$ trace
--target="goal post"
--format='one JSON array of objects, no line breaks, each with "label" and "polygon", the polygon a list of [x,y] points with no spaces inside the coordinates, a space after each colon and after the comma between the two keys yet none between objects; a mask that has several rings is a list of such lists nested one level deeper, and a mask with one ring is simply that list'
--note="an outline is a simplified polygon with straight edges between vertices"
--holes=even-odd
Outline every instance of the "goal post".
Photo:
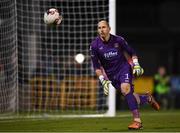
[{"label": "goal post", "polygon": [[[109,0],[109,23],[111,27],[111,32],[112,34],[116,34],[116,0]],[[109,108],[106,114],[108,115],[106,116],[115,116],[116,114],[116,103],[115,105],[116,101],[116,92],[114,87],[112,86],[110,86],[108,100],[108,104]]]},{"label": "goal post", "polygon": [[[89,53],[89,46],[91,42],[97,35],[97,25],[98,21],[104,19],[109,21],[111,28],[111,33],[115,35],[115,13],[116,7],[115,0],[63,0],[65,1],[53,0],[2,0],[0,3],[0,7],[3,7],[0,13],[1,35],[1,46],[5,49],[1,49],[1,54],[4,61],[8,67],[4,68],[0,73],[4,78],[7,74],[6,82],[2,77],[0,84],[0,112],[12,112],[16,111],[20,114],[21,112],[35,115],[44,114],[47,116],[66,117],[111,117],[115,116],[115,89],[111,86],[109,96],[107,97],[103,94],[103,90],[93,70],[91,60]],[[56,27],[47,26],[43,21],[44,12],[50,8],[57,8],[62,13],[63,19],[62,23]],[[83,54],[85,58],[84,62],[80,63],[76,62],[75,57],[79,53]],[[9,23],[1,23],[7,19]],[[8,39],[11,41],[3,41]]]}]

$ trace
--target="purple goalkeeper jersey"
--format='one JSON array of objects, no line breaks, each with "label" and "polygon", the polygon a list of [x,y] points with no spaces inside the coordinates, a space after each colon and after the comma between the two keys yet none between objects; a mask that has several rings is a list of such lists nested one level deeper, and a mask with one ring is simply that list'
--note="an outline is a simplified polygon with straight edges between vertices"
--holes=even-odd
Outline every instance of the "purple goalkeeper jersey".
[{"label": "purple goalkeeper jersey", "polygon": [[103,42],[101,38],[99,37],[98,37],[91,43],[90,50],[91,57],[94,69],[100,69],[102,65],[108,77],[111,81],[114,80],[118,80],[118,78],[115,79],[114,77],[120,75],[124,74],[128,74],[132,76],[131,71],[131,67],[128,62],[124,55],[125,50],[130,56],[135,55],[136,55],[135,51],[130,47],[124,39],[123,37],[110,34],[110,38],[108,42]]}]

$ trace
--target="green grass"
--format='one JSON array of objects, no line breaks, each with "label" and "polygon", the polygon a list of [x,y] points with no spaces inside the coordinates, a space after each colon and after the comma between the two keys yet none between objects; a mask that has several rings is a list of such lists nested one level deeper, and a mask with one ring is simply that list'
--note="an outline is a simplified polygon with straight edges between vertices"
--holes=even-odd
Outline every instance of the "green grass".
[{"label": "green grass", "polygon": [[[131,114],[128,112],[118,112],[117,116],[112,118],[47,118],[37,119],[27,118],[5,119],[1,119],[0,122],[0,131],[3,132],[12,132],[10,131],[19,132],[34,132],[32,131],[41,132],[120,132],[124,132],[129,131],[127,128],[128,124],[132,121]],[[159,111],[161,112],[153,111],[142,111],[141,113],[141,117],[143,121],[143,125],[144,129],[138,131],[143,131],[144,132],[148,131],[157,132],[180,132],[180,110],[175,110],[177,111]]]}]

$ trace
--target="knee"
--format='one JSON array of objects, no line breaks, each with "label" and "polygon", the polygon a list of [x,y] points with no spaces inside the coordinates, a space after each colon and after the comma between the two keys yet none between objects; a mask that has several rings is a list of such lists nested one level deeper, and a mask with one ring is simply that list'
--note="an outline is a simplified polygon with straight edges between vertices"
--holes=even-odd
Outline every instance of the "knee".
[{"label": "knee", "polygon": [[130,84],[128,83],[122,83],[121,86],[121,93],[125,96],[131,92],[130,90],[131,88],[130,89]]}]

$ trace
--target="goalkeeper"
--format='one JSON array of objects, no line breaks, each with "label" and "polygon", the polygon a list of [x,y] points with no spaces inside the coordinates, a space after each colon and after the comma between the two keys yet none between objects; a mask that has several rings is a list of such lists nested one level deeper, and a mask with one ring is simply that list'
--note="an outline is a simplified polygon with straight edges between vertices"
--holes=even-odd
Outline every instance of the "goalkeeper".
[{"label": "goalkeeper", "polygon": [[[151,105],[154,109],[159,110],[160,108],[159,104],[155,101],[153,97],[148,93],[144,95],[139,95],[134,93],[134,89],[132,83],[133,75],[138,76],[142,75],[144,71],[141,67],[138,62],[138,59],[135,52],[127,43],[121,36],[117,36],[110,34],[110,27],[107,21],[103,20],[101,20],[98,24],[97,30],[99,35],[96,39],[92,41],[90,48],[90,52],[92,61],[96,74],[99,78],[99,79],[102,84],[104,91],[104,95],[108,95],[109,90],[109,86],[112,85],[117,89],[120,89],[122,94],[124,95],[126,100],[128,104],[128,106],[132,113],[133,117],[133,122],[127,127],[130,129],[141,129],[142,127],[142,122],[140,118],[139,109],[138,110],[139,105],[145,104],[147,103]],[[107,76],[107,77],[103,74],[102,66]]]}]

